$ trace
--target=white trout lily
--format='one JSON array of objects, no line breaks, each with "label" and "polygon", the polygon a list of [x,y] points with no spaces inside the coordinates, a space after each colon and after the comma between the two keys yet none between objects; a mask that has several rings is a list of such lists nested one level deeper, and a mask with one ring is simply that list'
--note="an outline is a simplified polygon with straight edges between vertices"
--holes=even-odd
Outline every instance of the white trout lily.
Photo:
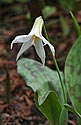
[{"label": "white trout lily", "polygon": [[45,62],[45,54],[44,45],[48,44],[48,45],[53,53],[54,56],[55,51],[54,47],[42,36],[42,32],[43,22],[44,24],[42,17],[40,16],[41,17],[37,17],[31,30],[29,34],[27,35],[22,35],[16,36],[14,40],[12,41],[11,46],[11,50],[12,48],[14,43],[23,43],[19,52],[18,52],[16,60],[18,60],[18,59],[21,55],[21,54],[27,50],[27,49],[33,45],[35,46],[35,49],[43,64],[44,66]]}]

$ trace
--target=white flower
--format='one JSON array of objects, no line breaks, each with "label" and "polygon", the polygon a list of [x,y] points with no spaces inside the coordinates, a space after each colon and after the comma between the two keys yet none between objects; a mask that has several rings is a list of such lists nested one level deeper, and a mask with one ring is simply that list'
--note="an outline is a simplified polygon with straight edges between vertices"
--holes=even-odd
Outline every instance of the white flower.
[{"label": "white flower", "polygon": [[37,53],[41,60],[44,66],[45,62],[45,54],[44,45],[48,44],[48,45],[53,53],[53,56],[55,54],[55,50],[53,46],[42,36],[42,32],[43,22],[44,24],[42,17],[40,16],[41,17],[37,17],[31,30],[29,34],[27,35],[20,35],[16,37],[15,38],[12,42],[11,45],[11,50],[12,48],[14,43],[23,43],[19,52],[18,52],[16,60],[18,60],[18,59],[21,55],[21,54],[27,50],[27,49],[33,45],[34,45]]}]

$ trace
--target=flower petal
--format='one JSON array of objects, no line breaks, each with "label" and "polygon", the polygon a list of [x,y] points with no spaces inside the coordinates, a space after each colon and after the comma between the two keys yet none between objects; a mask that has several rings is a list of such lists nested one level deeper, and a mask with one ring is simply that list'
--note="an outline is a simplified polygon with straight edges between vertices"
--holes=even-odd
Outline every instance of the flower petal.
[{"label": "flower petal", "polygon": [[12,48],[14,43],[19,43],[28,42],[31,38],[31,36],[27,35],[20,35],[16,37],[15,38],[12,42],[11,45],[11,50]]},{"label": "flower petal", "polygon": [[43,45],[42,40],[38,38],[38,39],[35,43],[35,48],[38,55],[40,57],[43,64],[44,66],[45,62],[45,51]]},{"label": "flower petal", "polygon": [[23,53],[30,47],[32,46],[32,41],[28,41],[28,42],[23,43],[20,50],[19,51],[17,55],[16,61],[17,59],[18,61],[18,59],[22,54]]},{"label": "flower petal", "polygon": [[42,35],[41,38],[42,40],[45,44],[46,45],[47,43],[50,48],[54,56],[55,54],[55,50],[52,44],[50,44]]},{"label": "flower petal", "polygon": [[29,34],[27,35],[34,35],[38,36],[42,34],[42,27],[44,22],[43,21],[42,16],[40,16],[36,18],[32,28]]}]

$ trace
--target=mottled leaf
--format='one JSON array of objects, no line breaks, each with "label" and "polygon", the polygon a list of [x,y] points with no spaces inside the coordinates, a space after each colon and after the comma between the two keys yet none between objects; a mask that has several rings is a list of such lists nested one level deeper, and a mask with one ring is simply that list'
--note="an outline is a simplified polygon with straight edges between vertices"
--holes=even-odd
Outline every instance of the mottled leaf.
[{"label": "mottled leaf", "polygon": [[[64,125],[66,125],[67,121],[66,118],[67,120],[67,114],[66,109],[63,108],[64,102],[64,100],[61,86],[57,71],[52,70],[45,66],[43,67],[44,66],[40,63],[31,59],[24,59],[26,58],[19,60],[17,64],[17,68],[18,72],[24,79],[27,85],[28,86],[32,88],[35,93],[37,90],[38,94],[38,98],[37,101],[39,105],[42,105],[46,100],[49,95],[50,91],[54,91],[57,94],[58,98],[59,101],[62,107],[62,110],[60,120],[60,125],[66,124]],[[62,78],[63,80],[63,74],[64,73],[60,72]],[[49,111],[47,111],[48,113],[49,115]]]},{"label": "mottled leaf", "polygon": [[[45,66],[43,67],[44,66],[40,63],[31,59],[28,59],[24,58],[20,60],[19,60],[17,64],[17,70],[20,75],[23,76],[23,77],[26,82],[27,86],[31,87],[32,88],[34,92],[39,91],[38,96],[39,94],[38,99],[39,104],[42,104],[48,95],[48,91],[52,90],[56,91],[56,92],[59,97],[59,101],[60,99],[61,104],[63,104],[63,94],[61,88],[60,82],[59,79],[58,74],[57,72],[52,70]],[[62,78],[63,78],[63,74],[61,73]]]},{"label": "mottled leaf", "polygon": [[[72,47],[67,57],[65,65],[65,80],[67,87],[69,95],[69,96],[74,107],[81,115],[81,35],[76,41]],[[81,125],[81,119],[79,119],[79,125]]]}]

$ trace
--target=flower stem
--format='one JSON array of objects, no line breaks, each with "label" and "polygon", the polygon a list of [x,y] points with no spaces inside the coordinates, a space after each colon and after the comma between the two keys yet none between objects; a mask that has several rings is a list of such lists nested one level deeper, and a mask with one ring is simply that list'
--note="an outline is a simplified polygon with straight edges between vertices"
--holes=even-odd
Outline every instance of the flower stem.
[{"label": "flower stem", "polygon": [[[60,74],[60,71],[56,59],[55,59],[55,56],[53,56],[53,54],[52,54],[53,61],[56,67],[56,69],[58,73],[58,75],[60,80],[61,86],[62,87],[63,95],[64,95],[64,103],[66,103],[66,94],[65,94],[64,84],[63,85],[62,79]],[[52,53],[52,52],[51,52]]]},{"label": "flower stem", "polygon": [[[67,102],[66,93],[65,91],[63,82],[61,77],[60,72],[56,59],[51,50],[52,49],[50,49],[53,60],[53,62],[56,68],[60,81],[63,94],[64,98],[64,103],[66,103]],[[49,40],[45,26],[44,24],[43,27],[44,34],[47,40],[49,41]]]}]

